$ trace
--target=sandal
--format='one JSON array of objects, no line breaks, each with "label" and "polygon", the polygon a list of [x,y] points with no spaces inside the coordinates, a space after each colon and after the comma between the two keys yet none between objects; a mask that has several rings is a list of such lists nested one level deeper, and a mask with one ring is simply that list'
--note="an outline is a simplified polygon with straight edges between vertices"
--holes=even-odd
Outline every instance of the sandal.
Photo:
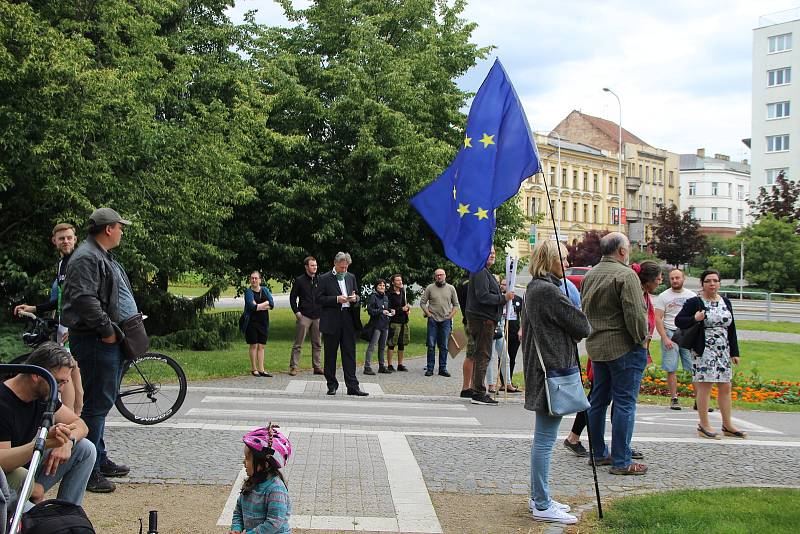
[{"label": "sandal", "polygon": [[514,385],[508,385],[510,386],[506,386],[506,391],[509,393],[518,393],[522,391]]},{"label": "sandal", "polygon": [[263,377],[272,377],[273,375],[268,372],[260,371],[258,372],[258,376]]},{"label": "sandal", "polygon": [[256,370],[252,370],[251,373],[252,376],[259,377],[260,375],[258,371]]},{"label": "sandal", "polygon": [[644,475],[647,471],[647,465],[633,462],[624,468],[611,467],[608,472],[613,475]]},{"label": "sandal", "polygon": [[711,432],[705,429],[700,425],[697,426],[698,436],[709,439],[714,439],[718,440],[721,439],[718,434],[719,433],[714,432]]},{"label": "sandal", "polygon": [[744,439],[746,439],[747,435],[746,432],[740,431],[741,430],[733,431],[732,431],[728,429],[723,425],[721,429],[724,435],[728,437],[734,437]]}]

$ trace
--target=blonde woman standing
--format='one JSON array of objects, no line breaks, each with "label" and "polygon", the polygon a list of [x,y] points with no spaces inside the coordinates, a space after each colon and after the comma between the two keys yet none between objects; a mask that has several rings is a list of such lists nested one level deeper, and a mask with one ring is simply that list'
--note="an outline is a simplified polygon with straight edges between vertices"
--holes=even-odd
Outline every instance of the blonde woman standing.
[{"label": "blonde woman standing", "polygon": [[548,478],[551,455],[562,417],[550,415],[545,389],[545,376],[540,357],[546,369],[562,369],[578,365],[577,342],[589,335],[591,326],[582,311],[575,307],[565,293],[563,287],[564,269],[569,266],[566,248],[556,241],[542,241],[534,248],[530,270],[532,279],[528,285],[523,303],[525,312],[522,319],[523,343],[523,361],[525,381],[525,409],[535,411],[535,428],[531,451],[531,498],[528,504],[534,520],[570,524],[577,523],[577,518],[569,513],[569,506],[557,502],[550,497]]}]

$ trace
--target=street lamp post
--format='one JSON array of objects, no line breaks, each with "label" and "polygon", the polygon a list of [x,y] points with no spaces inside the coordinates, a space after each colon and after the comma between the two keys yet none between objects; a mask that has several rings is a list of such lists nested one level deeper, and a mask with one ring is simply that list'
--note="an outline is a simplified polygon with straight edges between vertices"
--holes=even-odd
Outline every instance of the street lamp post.
[{"label": "street lamp post", "polygon": [[[557,157],[557,168],[556,183],[558,184],[561,179],[562,181],[561,174],[562,174],[561,151],[562,140],[560,136],[557,132],[553,131],[549,135],[554,135],[558,138]],[[561,189],[556,185],[556,192],[558,196],[558,203],[557,210],[558,220],[556,234],[556,240],[560,242],[560,236],[562,220],[561,196]]]},{"label": "street lamp post", "polygon": [[[602,90],[609,93],[617,98],[619,110],[619,122],[618,126],[619,130],[618,147],[618,179],[622,179],[622,151],[623,147],[622,142],[622,110],[620,98],[616,93],[609,88],[606,87]],[[622,194],[618,194],[620,201],[618,220],[618,231],[622,234],[622,224],[621,211],[624,206],[624,198]],[[622,186],[623,190],[626,190],[626,186],[623,181]]]}]

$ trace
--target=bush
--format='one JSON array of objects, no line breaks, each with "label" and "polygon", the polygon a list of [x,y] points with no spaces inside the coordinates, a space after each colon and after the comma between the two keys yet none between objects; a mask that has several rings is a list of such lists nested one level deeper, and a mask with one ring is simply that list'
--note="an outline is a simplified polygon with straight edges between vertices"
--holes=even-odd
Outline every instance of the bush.
[{"label": "bush", "polygon": [[240,312],[235,311],[212,314],[202,314],[198,316],[195,326],[189,329],[184,329],[162,336],[155,336],[151,338],[151,349],[184,349],[200,351],[220,350],[228,348],[230,341],[238,338],[239,334],[238,323]]}]

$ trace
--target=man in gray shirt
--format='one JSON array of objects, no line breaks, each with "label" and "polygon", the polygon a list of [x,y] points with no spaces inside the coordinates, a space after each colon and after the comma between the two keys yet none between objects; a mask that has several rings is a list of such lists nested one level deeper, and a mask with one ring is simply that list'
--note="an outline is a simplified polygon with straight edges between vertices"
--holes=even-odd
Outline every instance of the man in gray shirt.
[{"label": "man in gray shirt", "polygon": [[63,293],[62,321],[69,329],[71,351],[80,367],[84,390],[84,402],[82,417],[89,430],[87,437],[96,447],[97,456],[94,468],[86,487],[87,491],[102,493],[114,492],[116,485],[105,477],[127,476],[129,467],[112,462],[107,456],[104,438],[105,419],[116,399],[122,374],[123,360],[120,344],[123,337],[119,324],[138,313],[129,280],[123,268],[110,251],[120,245],[124,226],[132,224],[110,208],[99,208],[90,215],[88,227],[89,236],[74,252],[68,265]]},{"label": "man in gray shirt", "polygon": [[455,288],[450,284],[446,283],[446,272],[440,268],[434,271],[434,283],[428,285],[423,293],[420,303],[424,316],[427,317],[427,364],[425,376],[432,376],[435,362],[435,350],[438,344],[439,350],[439,367],[438,374],[450,378],[450,374],[447,370],[447,344],[452,328],[452,319],[455,315],[459,306]]}]

